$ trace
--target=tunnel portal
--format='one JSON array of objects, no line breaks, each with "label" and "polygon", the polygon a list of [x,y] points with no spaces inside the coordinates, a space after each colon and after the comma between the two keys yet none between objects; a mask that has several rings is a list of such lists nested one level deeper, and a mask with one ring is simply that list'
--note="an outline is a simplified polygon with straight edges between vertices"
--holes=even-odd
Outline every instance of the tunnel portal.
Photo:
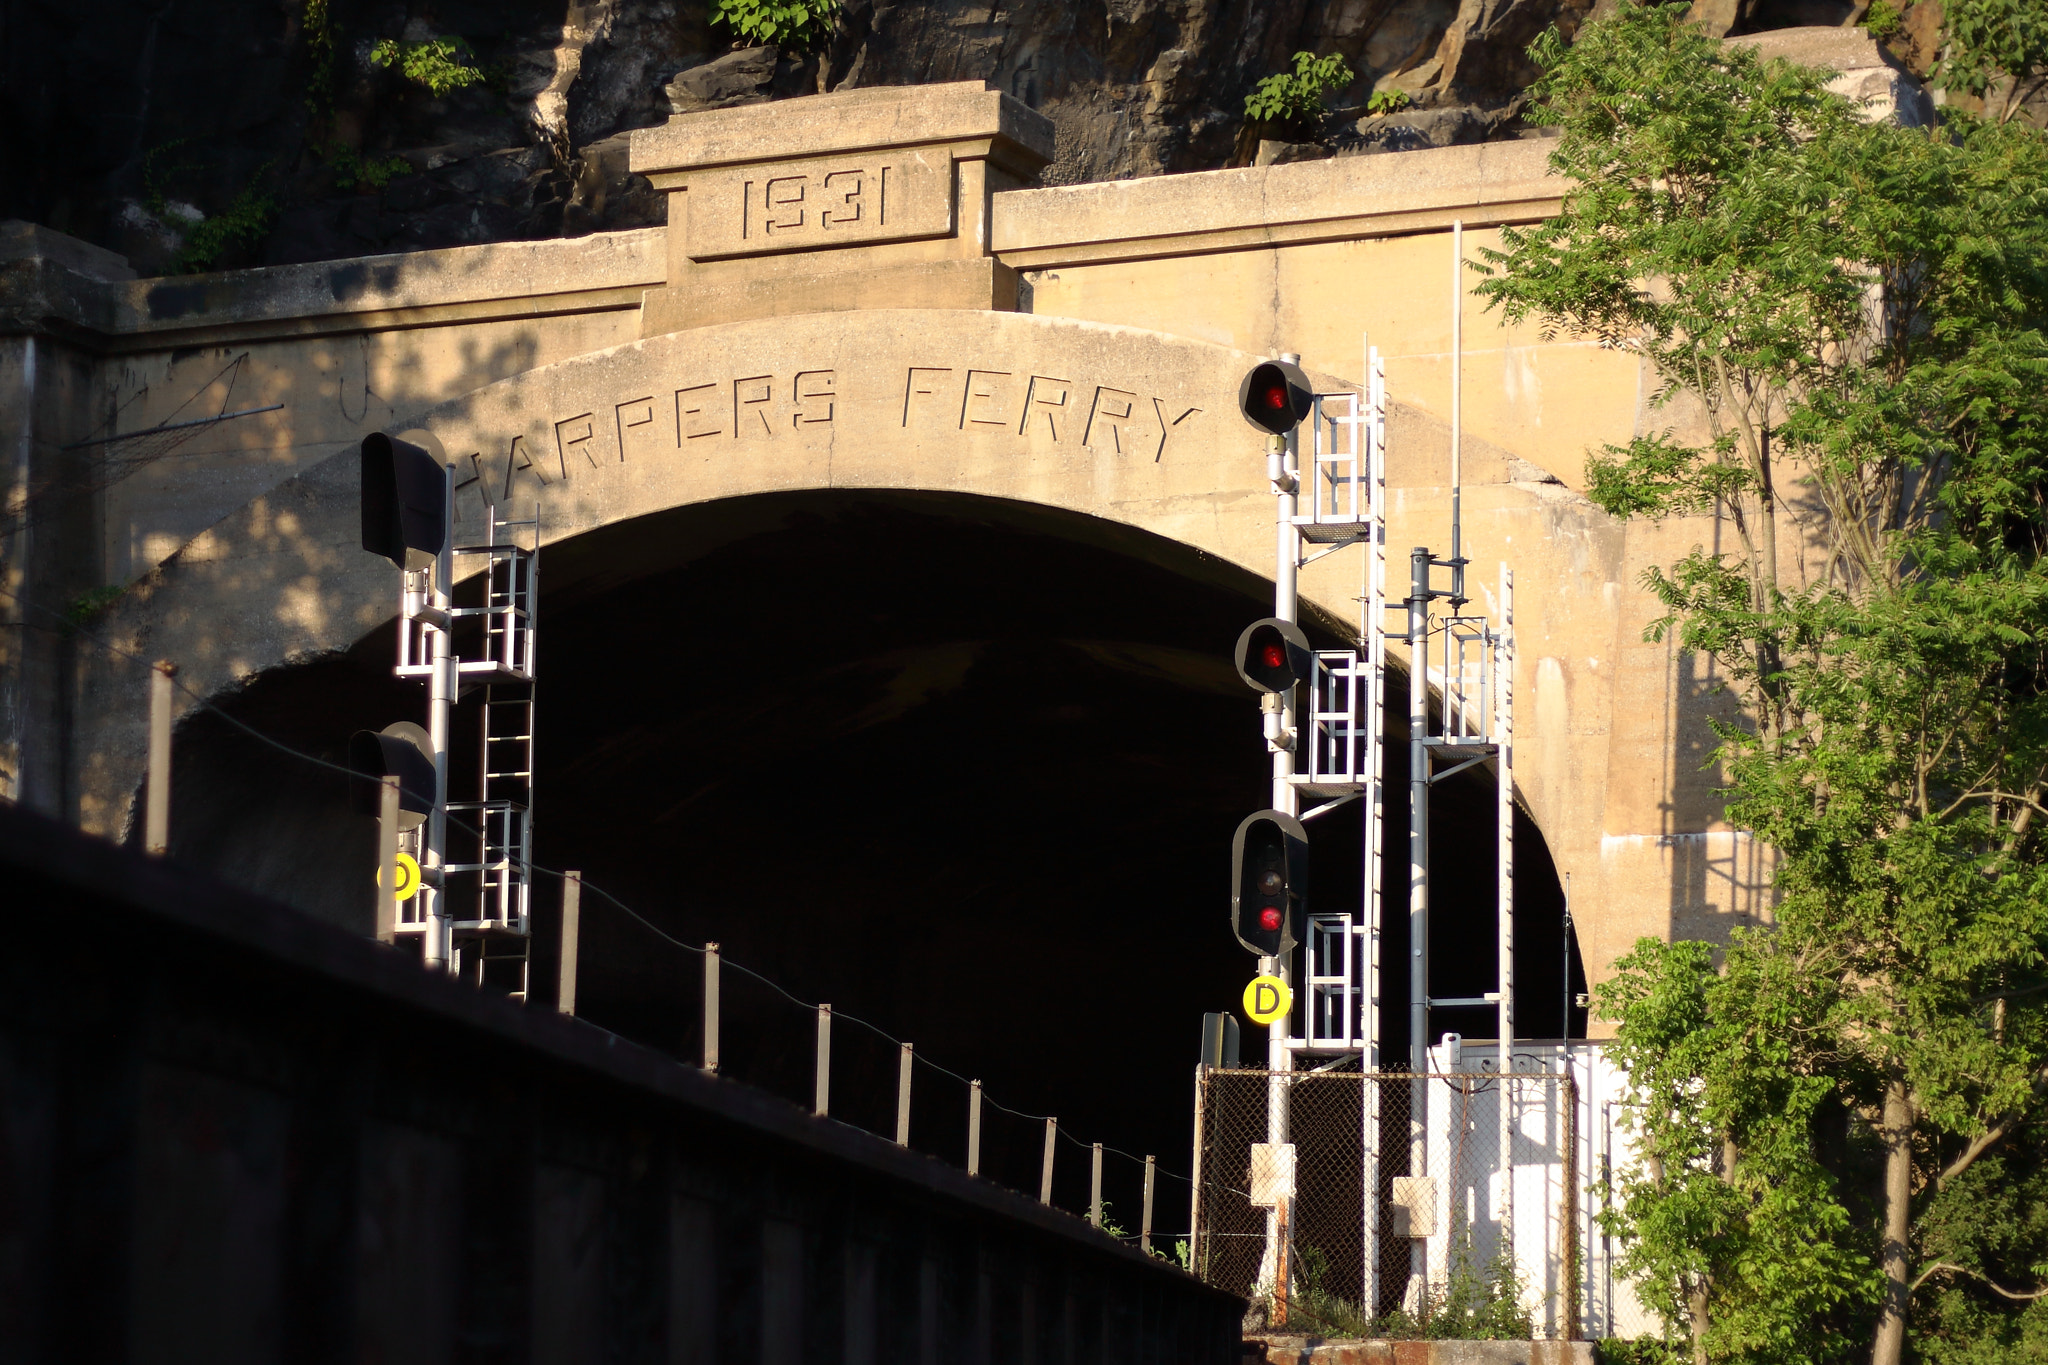
[{"label": "tunnel portal", "polygon": [[[1200,1014],[1234,1008],[1254,965],[1227,928],[1230,831],[1269,791],[1256,702],[1230,666],[1231,643],[1247,621],[1270,611],[1271,583],[1175,541],[1073,512],[968,495],[873,491],[770,494],[694,505],[610,525],[549,547],[541,559],[535,860],[586,877],[577,1013],[594,1023],[696,1060],[702,959],[680,946],[707,942],[798,999],[727,968],[721,1046],[726,1073],[808,1102],[814,1030],[800,1000],[835,1005],[833,1113],[877,1132],[893,1132],[897,1047],[856,1021],[912,1041],[931,1066],[918,1070],[912,1145],[958,1163],[964,1146],[967,1078],[983,1079],[990,1101],[1185,1172]],[[248,730],[340,763],[350,732],[420,715],[421,689],[391,679],[388,625],[341,655],[266,672],[224,707],[249,731],[202,711],[178,731],[174,855],[368,933],[375,830],[348,810],[345,778],[284,755]],[[1451,996],[1493,989],[1494,815],[1491,777],[1474,771],[1435,792],[1434,989]],[[1516,812],[1518,1032],[1556,1038],[1581,976],[1566,954],[1559,883],[1540,834]],[[1315,908],[1358,906],[1361,824],[1355,803],[1311,825]],[[1043,1124],[991,1107],[984,1126],[985,1174],[1035,1192]],[[534,999],[552,1002],[559,883],[542,875],[535,888]],[[1405,915],[1387,925],[1386,1055],[1405,1056]],[[1406,874],[1406,746],[1388,748],[1389,884]],[[1063,1147],[1055,1202],[1086,1207],[1086,1157]],[[1121,1222],[1136,1227],[1137,1168],[1112,1162],[1108,1194]],[[1432,1027],[1491,1037],[1490,1011],[1438,1011]],[[1161,1183],[1158,1227],[1185,1227],[1185,1185]],[[1304,622],[1319,647],[1350,643],[1335,621]],[[1398,727],[1407,707],[1399,676],[1386,703]]]}]

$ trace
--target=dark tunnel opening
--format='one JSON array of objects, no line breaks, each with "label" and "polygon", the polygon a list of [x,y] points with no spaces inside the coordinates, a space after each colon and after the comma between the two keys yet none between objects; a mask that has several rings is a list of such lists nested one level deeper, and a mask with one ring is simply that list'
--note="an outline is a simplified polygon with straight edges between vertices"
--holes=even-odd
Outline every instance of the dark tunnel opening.
[{"label": "dark tunnel opening", "polygon": [[[874,492],[772,495],[681,509],[576,537],[542,555],[534,859],[587,878],[580,951],[578,1015],[693,1062],[699,1056],[701,957],[672,943],[719,942],[726,962],[752,969],[802,1001],[834,1004],[832,1113],[884,1135],[894,1129],[898,1049],[854,1020],[916,1044],[917,1070],[911,1145],[957,1163],[963,1158],[969,1077],[1008,1110],[1059,1117],[1061,1133],[1188,1170],[1193,1069],[1204,1011],[1235,1010],[1255,965],[1229,932],[1227,873],[1232,828],[1271,791],[1256,698],[1235,675],[1229,652],[1245,622],[1270,612],[1271,583],[1152,534],[1043,508],[949,495]],[[375,823],[349,813],[345,782],[201,712],[178,730],[172,855],[368,933]],[[241,722],[285,744],[341,763],[351,731],[423,715],[424,688],[391,678],[392,629],[383,627],[346,654],[267,673],[223,706]],[[1475,769],[1434,792],[1433,990],[1473,996],[1495,988],[1493,778]],[[1555,1039],[1582,978],[1566,956],[1559,881],[1537,829],[1516,812],[1518,1033]],[[816,1021],[800,1004],[728,967],[722,980],[722,1070],[808,1104]],[[1406,747],[1388,749],[1384,1054],[1391,1066],[1406,1056]],[[1312,823],[1312,908],[1357,910],[1362,883],[1360,807],[1356,802]],[[1035,1195],[1044,1124],[985,1109],[983,1172]],[[535,884],[534,1001],[553,1003],[560,882],[544,875]],[[1088,1152],[1061,1143],[1054,1202],[1086,1209]],[[1136,1231],[1139,1168],[1112,1159],[1105,1178],[1116,1221]],[[1162,1178],[1156,1222],[1166,1244],[1186,1228],[1186,1185]],[[1491,1038],[1491,1012],[1438,1010],[1431,1029]],[[1345,644],[1329,621],[1307,623],[1318,646]],[[1407,705],[1398,676],[1386,702],[1398,730]],[[1263,1033],[1245,1025],[1245,1062],[1263,1058]]]}]

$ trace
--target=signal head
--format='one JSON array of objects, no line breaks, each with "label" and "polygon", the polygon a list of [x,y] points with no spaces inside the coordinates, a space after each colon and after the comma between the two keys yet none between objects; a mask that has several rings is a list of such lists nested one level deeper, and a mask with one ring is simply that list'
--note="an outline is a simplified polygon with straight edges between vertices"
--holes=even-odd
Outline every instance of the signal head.
[{"label": "signal head", "polygon": [[405,436],[431,443],[435,449],[382,432],[373,433],[361,442],[361,508],[363,549],[385,556],[402,569],[415,571],[432,567],[447,540],[449,515],[446,468],[438,453],[438,444],[427,432],[405,432]]},{"label": "signal head", "polygon": [[1313,668],[1313,652],[1305,634],[1295,624],[1276,618],[1265,618],[1255,622],[1240,635],[1235,652],[1236,665],[1241,676],[1252,689],[1267,693],[1285,692],[1310,675]]},{"label": "signal head", "polygon": [[1280,957],[1292,951],[1298,940],[1305,909],[1308,870],[1306,831],[1296,818],[1276,810],[1264,810],[1247,817],[1238,827],[1232,845],[1232,928],[1241,945],[1258,956]]},{"label": "signal head", "polygon": [[358,813],[376,816],[379,812],[381,778],[397,777],[400,783],[399,826],[401,830],[416,828],[432,809],[436,784],[431,742],[424,728],[409,722],[397,722],[380,732],[358,731],[350,739],[349,766],[357,776],[350,783],[352,808]]},{"label": "signal head", "polygon": [[1309,413],[1314,392],[1305,373],[1297,366],[1281,361],[1267,361],[1259,364],[1246,374],[1240,386],[1240,410],[1249,423],[1266,433],[1283,435],[1296,427]]}]

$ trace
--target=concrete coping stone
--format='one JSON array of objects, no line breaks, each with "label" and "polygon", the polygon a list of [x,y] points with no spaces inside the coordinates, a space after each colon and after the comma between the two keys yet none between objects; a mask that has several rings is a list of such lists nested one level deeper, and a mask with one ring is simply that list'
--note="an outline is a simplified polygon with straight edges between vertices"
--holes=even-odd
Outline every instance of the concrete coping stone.
[{"label": "concrete coping stone", "polygon": [[651,175],[722,166],[753,164],[863,150],[974,141],[991,142],[990,155],[1029,175],[1054,156],[1054,131],[1051,119],[980,80],[909,87],[877,87],[674,116],[665,124],[631,133],[630,170]]},{"label": "concrete coping stone", "polygon": [[1472,209],[1479,218],[1489,206],[1555,204],[1564,193],[1564,180],[1549,173],[1550,139],[1519,140],[999,193],[994,200],[991,248],[997,252],[1028,251],[1093,242],[1127,241],[1432,210]]},{"label": "concrete coping stone", "polygon": [[40,225],[22,220],[0,220],[0,262],[39,260],[60,266],[86,278],[106,282],[132,281],[138,275],[124,256]]},{"label": "concrete coping stone", "polygon": [[1880,67],[1903,71],[1905,67],[1862,27],[1801,26],[1732,37],[1724,41],[1729,45],[1751,47],[1764,59],[1780,58],[1800,66],[1829,69],[1841,73]]},{"label": "concrete coping stone", "polygon": [[666,228],[648,228],[569,239],[517,241],[182,276],[137,279],[122,258],[42,228],[24,235],[0,224],[0,260],[38,258],[79,270],[72,260],[84,251],[121,262],[124,273],[114,274],[100,262],[94,289],[108,309],[107,321],[119,334],[146,334],[225,325],[258,325],[412,310],[460,308],[624,289],[637,304],[638,291],[662,284],[666,276]]}]

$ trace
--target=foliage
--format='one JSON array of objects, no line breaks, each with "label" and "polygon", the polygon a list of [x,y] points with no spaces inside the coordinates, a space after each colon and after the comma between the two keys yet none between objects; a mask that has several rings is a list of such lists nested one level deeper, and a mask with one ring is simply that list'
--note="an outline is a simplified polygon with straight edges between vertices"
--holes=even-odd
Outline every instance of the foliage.
[{"label": "foliage", "polygon": [[827,46],[833,38],[840,0],[713,0],[711,22],[724,25],[736,36],[756,45],[773,45],[787,52],[814,52]]},{"label": "foliage", "polygon": [[126,591],[125,585],[111,584],[89,590],[72,599],[65,607],[65,620],[73,627],[88,627],[120,600]]},{"label": "foliage", "polygon": [[426,88],[436,99],[471,86],[485,83],[490,77],[476,62],[474,54],[460,37],[443,37],[414,41],[383,39],[374,44],[371,54],[371,64],[380,69],[396,67],[404,78]]},{"label": "foliage", "polygon": [[342,143],[332,143],[323,150],[322,158],[334,174],[337,187],[347,191],[362,184],[380,190],[392,180],[413,173],[415,168],[405,157],[365,158],[357,150]]},{"label": "foliage", "polygon": [[310,66],[307,82],[306,105],[317,120],[332,114],[333,98],[335,47],[329,0],[303,0],[301,23],[306,42]]},{"label": "foliage", "polygon": [[1396,89],[1379,89],[1373,91],[1369,97],[1366,110],[1370,116],[1381,116],[1395,112],[1408,107],[1411,101],[1407,92]]},{"label": "foliage", "polygon": [[1769,1017],[1784,1004],[1783,962],[1769,960],[1769,936],[1750,935],[1731,945],[1724,974],[1706,943],[1641,940],[1600,991],[1603,1014],[1621,1025],[1612,1055],[1629,1079],[1631,1108],[1623,1115],[1644,1160],[1618,1180],[1618,1200],[1602,1218],[1604,1229],[1625,1245],[1617,1269],[1636,1284],[1639,1297],[1674,1327],[1690,1327],[1696,1350],[1709,1359],[1831,1360],[1853,1358],[1857,1346],[1846,1336],[1811,1341],[1813,1324],[1874,1303],[1875,1280],[1833,1176],[1815,1157],[1815,1135],[1842,1113],[1827,1078],[1811,1074],[1794,1054],[1790,1016]]},{"label": "foliage", "polygon": [[1189,1239],[1177,1239],[1174,1245],[1173,1261],[1185,1272],[1193,1274],[1191,1255],[1191,1243]]},{"label": "foliage", "polygon": [[163,159],[169,156],[187,142],[186,138],[176,138],[150,148],[143,157],[144,206],[151,215],[161,220],[169,213],[168,193],[170,180],[175,176],[196,168],[194,163],[179,161],[166,165]]},{"label": "foliage", "polygon": [[1593,1354],[1595,1365],[1681,1365],[1687,1357],[1670,1343],[1653,1338],[1626,1339],[1606,1338],[1594,1343]]},{"label": "foliage", "polygon": [[1708,658],[1739,719],[1716,725],[1730,821],[1774,850],[1775,925],[1735,934],[1719,956],[1705,944],[1642,942],[1600,996],[1630,1078],[1644,1168],[1626,1182],[1612,1227],[1654,1307],[1691,1340],[1693,1360],[1820,1361],[1866,1352],[1880,1365],[1901,1360],[1915,1302],[1926,1307],[1914,1350],[1955,1360],[2040,1330],[2022,1304],[2048,1274],[2039,1241],[2006,1241],[1991,1210],[2015,1207],[2041,1156],[2038,1116],[2048,1095],[2048,853],[2035,817],[2048,811],[2048,137],[2023,123],[1959,120],[1932,132],[1865,120],[1813,73],[1705,38],[1677,6],[1628,5],[1565,42],[1554,30],[1531,48],[1542,70],[1527,119],[1563,130],[1551,166],[1569,181],[1561,215],[1542,226],[1504,230],[1479,291],[1507,314],[1643,356],[1674,424],[1588,458],[1589,496],[1616,517],[1713,516],[1716,542],[1644,577],[1666,612],[1646,633]]},{"label": "foliage", "polygon": [[1946,52],[1931,74],[1935,83],[1981,96],[1991,96],[2004,84],[1995,117],[2001,122],[2012,120],[2025,101],[2048,86],[2048,7],[2039,0],[1943,0]]},{"label": "foliage", "polygon": [[1262,79],[1245,101],[1245,116],[1253,121],[1287,122],[1307,119],[1322,114],[1326,95],[1351,84],[1357,78],[1340,53],[1317,58],[1312,52],[1303,51],[1293,54],[1294,71],[1275,74]]},{"label": "foliage", "polygon": [[2048,1359],[2048,1295],[2017,1303],[2004,1297],[2010,1289],[1998,1272],[2020,1267],[2032,1281],[2048,1280],[2048,1133],[2038,1118],[1998,1156],[1986,1158],[1933,1196],[1920,1222],[1926,1280],[1916,1298],[1916,1348],[1929,1365],[2002,1365],[2008,1361]]},{"label": "foliage", "polygon": [[1901,11],[1888,0],[1873,0],[1864,17],[1864,26],[1870,36],[1880,41],[1887,41],[1903,30],[1903,16]]},{"label": "foliage", "polygon": [[[258,190],[253,183],[239,192],[224,210],[195,224],[186,231],[183,243],[176,257],[176,267],[181,272],[199,272],[211,267],[228,249],[237,245],[255,245],[263,240],[279,209],[276,198]],[[267,167],[257,173],[259,180]]]},{"label": "foliage", "polygon": [[1404,1340],[1531,1340],[1534,1326],[1522,1302],[1525,1287],[1508,1247],[1483,1265],[1474,1266],[1469,1235],[1452,1241],[1446,1280],[1432,1285],[1427,1299],[1415,1317],[1399,1310],[1375,1319],[1353,1301],[1342,1298],[1327,1287],[1328,1259],[1317,1247],[1303,1246],[1296,1251],[1296,1283],[1288,1304],[1288,1325],[1310,1325],[1326,1336]]}]

